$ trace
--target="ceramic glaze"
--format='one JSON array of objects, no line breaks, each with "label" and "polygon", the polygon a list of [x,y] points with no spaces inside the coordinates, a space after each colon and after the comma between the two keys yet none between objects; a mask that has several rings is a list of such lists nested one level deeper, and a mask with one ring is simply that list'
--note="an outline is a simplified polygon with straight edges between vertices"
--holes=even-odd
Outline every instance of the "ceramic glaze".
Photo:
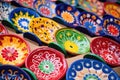
[{"label": "ceramic glaze", "polygon": [[3,34],[7,34],[8,32],[6,28],[1,24],[0,25],[0,35]]}]

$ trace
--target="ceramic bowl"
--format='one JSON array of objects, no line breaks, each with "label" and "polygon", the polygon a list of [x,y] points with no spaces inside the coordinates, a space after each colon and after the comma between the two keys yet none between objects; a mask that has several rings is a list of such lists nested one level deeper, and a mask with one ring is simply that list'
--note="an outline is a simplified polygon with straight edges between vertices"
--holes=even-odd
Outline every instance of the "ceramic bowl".
[{"label": "ceramic bowl", "polygon": [[102,57],[106,63],[107,63],[112,66],[120,66],[120,59],[119,61],[120,55],[120,44],[108,38],[103,37],[99,37],[94,39],[93,40],[91,43],[91,51],[96,54]]},{"label": "ceramic bowl", "polygon": [[8,32],[6,28],[1,24],[0,25],[0,35],[3,34],[7,34]]},{"label": "ceramic bowl", "polygon": [[87,29],[90,33],[91,31],[91,34],[98,35],[103,35],[104,34],[102,25],[102,21],[101,18],[100,18],[96,15],[92,13],[88,12],[82,12],[78,17],[79,23],[82,27]]},{"label": "ceramic bowl", "polygon": [[104,3],[99,1],[100,0],[77,0],[77,2],[79,6],[77,6],[89,12],[92,12],[98,15],[99,16],[103,16],[104,14]]},{"label": "ceramic bowl", "polygon": [[120,18],[120,6],[118,4],[110,2],[105,2],[104,5],[104,9],[106,13],[111,15],[117,18]]},{"label": "ceramic bowl", "polygon": [[[62,24],[63,24],[69,27],[75,27],[79,26],[79,24],[77,18],[80,13],[81,12],[76,9],[76,8],[64,3],[61,3],[57,5],[55,11],[56,9],[56,15],[58,16],[55,16],[62,20]],[[58,22],[59,22],[59,21],[58,20]]]},{"label": "ceramic bowl", "polygon": [[30,51],[29,45],[28,45],[24,39],[16,35],[8,34],[2,34],[4,35],[0,35],[0,53],[1,51],[0,56],[0,63],[2,64],[6,64],[18,66],[22,66],[24,64],[25,60],[28,55]]},{"label": "ceramic bowl", "polygon": [[39,18],[35,18],[31,20],[29,24],[30,30],[30,31],[36,35],[41,41],[47,44],[49,44],[51,42],[55,42],[55,35],[54,37],[56,30],[57,32],[57,30],[62,28],[63,27],[59,25],[59,24],[52,20],[48,18],[44,18],[43,17]]},{"label": "ceramic bowl", "polygon": [[55,16],[56,16],[56,15],[55,11],[56,5],[55,3],[50,1],[51,0],[40,0],[42,1],[38,0],[35,0],[34,3],[34,7],[36,10],[37,11],[41,14],[40,15],[45,17],[52,18]]},{"label": "ceramic bowl", "polygon": [[111,69],[113,68],[111,68],[107,65],[103,63],[96,60],[86,59],[82,59],[78,60],[72,63],[68,70],[66,74],[66,80],[119,80],[119,77],[116,72]]},{"label": "ceramic bowl", "polygon": [[62,46],[64,48],[66,48],[64,49],[70,53],[75,55],[76,54],[84,54],[90,51],[90,43],[87,37],[83,34],[74,29],[64,28],[59,30],[58,30],[55,35],[56,40],[58,44]]},{"label": "ceramic bowl", "polygon": [[27,8],[20,7],[15,9],[10,13],[9,18],[10,22],[14,25],[15,28],[18,28],[16,29],[22,32],[29,32],[29,28],[28,25],[29,23],[33,18],[40,17],[38,13],[35,11],[31,9]]},{"label": "ceramic bowl", "polygon": [[38,80],[58,80],[64,76],[66,72],[67,68],[67,63],[65,59],[63,54],[60,52],[52,48],[50,48],[46,46],[42,47],[44,46],[41,47],[36,49],[32,51],[28,57],[27,57],[26,61],[25,66],[33,72],[34,72],[37,77]]},{"label": "ceramic bowl", "polygon": [[26,72],[18,67],[10,65],[3,65],[1,66],[0,67],[0,80],[32,80]]}]

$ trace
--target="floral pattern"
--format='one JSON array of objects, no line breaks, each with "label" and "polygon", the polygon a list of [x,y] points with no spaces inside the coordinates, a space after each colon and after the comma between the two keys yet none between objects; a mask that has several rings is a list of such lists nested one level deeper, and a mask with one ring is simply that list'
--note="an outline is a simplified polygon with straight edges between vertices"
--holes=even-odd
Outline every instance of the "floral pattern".
[{"label": "floral pattern", "polygon": [[41,6],[43,7],[40,7],[39,11],[40,10],[39,12],[45,16],[49,16],[51,13],[49,8],[45,6]]}]

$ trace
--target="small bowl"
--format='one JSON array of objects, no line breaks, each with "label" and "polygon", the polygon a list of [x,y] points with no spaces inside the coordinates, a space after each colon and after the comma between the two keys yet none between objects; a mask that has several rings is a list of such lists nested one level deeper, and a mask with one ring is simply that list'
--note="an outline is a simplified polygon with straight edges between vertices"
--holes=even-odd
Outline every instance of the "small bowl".
[{"label": "small bowl", "polygon": [[117,18],[120,18],[120,5],[117,4],[112,2],[105,2],[104,5],[104,9],[106,13],[111,15]]},{"label": "small bowl", "polygon": [[32,80],[28,74],[23,70],[18,67],[10,65],[4,65],[0,66],[0,80]]},{"label": "small bowl", "polygon": [[33,5],[36,10],[37,11],[41,14],[40,15],[45,17],[52,18],[56,16],[55,9],[56,8],[56,4],[55,3],[48,0],[41,1],[35,0]]},{"label": "small bowl", "polygon": [[68,52],[75,55],[78,54],[85,54],[90,51],[90,43],[87,37],[83,34],[74,29],[64,28],[59,30],[58,30],[55,35],[56,40],[59,45],[60,45]]},{"label": "small bowl", "polygon": [[72,63],[69,68],[66,74],[66,80],[119,80],[119,77],[117,73],[111,68],[107,65],[103,63],[96,60],[86,59],[82,59],[78,60]]},{"label": "small bowl", "polygon": [[102,22],[101,18],[100,18],[96,15],[92,13],[88,12],[83,12],[78,16],[79,24],[84,28],[85,28],[90,32],[92,33],[90,34],[99,35],[104,35],[102,24]]},{"label": "small bowl", "polygon": [[0,26],[0,35],[3,34],[8,34],[8,31],[5,27],[5,25],[4,27],[1,23]]},{"label": "small bowl", "polygon": [[15,9],[10,13],[9,18],[10,22],[14,25],[14,28],[18,28],[16,29],[22,32],[29,32],[29,28],[28,25],[29,23],[33,18],[40,17],[38,13],[34,10],[27,8],[20,7]]},{"label": "small bowl", "polygon": [[[61,3],[57,5],[55,11],[56,11],[56,15],[58,15],[55,17],[61,20],[62,20],[62,24],[63,24],[69,27],[75,27],[79,26],[79,24],[77,18],[80,13],[80,11],[79,11],[74,7],[64,3]],[[58,22],[59,22],[59,21],[58,20]]]},{"label": "small bowl", "polygon": [[29,24],[30,30],[30,32],[34,33],[41,41],[47,44],[49,44],[51,42],[55,42],[55,35],[54,37],[56,30],[57,32],[57,30],[62,28],[63,27],[59,25],[59,24],[52,20],[48,18],[45,18],[41,17],[39,18],[35,18],[31,20]]},{"label": "small bowl", "polygon": [[4,35],[0,35],[0,53],[1,51],[0,56],[0,63],[2,64],[6,64],[18,66],[22,66],[24,64],[25,60],[28,55],[30,51],[29,45],[28,45],[24,39],[16,35],[8,34],[2,34]]},{"label": "small bowl", "polygon": [[60,52],[52,48],[50,48],[46,46],[42,46],[42,47],[36,49],[32,51],[28,57],[27,58],[25,64],[25,66],[33,72],[34,72],[38,80],[58,80],[62,78],[62,76],[63,78],[65,74],[67,69],[67,63],[63,54]]},{"label": "small bowl", "polygon": [[108,38],[102,37],[97,37],[99,38],[95,38],[91,43],[91,48],[90,46],[92,53],[94,53],[102,57],[106,63],[107,63],[112,66],[120,66],[120,59],[119,61],[120,55],[120,44]]}]

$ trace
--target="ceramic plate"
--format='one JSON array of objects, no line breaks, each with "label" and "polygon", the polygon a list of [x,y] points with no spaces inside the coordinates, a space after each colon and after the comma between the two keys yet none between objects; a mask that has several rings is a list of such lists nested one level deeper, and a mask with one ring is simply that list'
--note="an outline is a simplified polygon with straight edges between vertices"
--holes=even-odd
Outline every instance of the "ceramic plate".
[{"label": "ceramic plate", "polygon": [[6,28],[1,24],[0,25],[0,34],[7,34],[8,32]]},{"label": "ceramic plate", "polygon": [[31,80],[31,79],[27,73],[21,69],[17,67],[9,65],[3,65],[1,66],[0,67],[0,80]]},{"label": "ceramic plate", "polygon": [[45,17],[52,18],[55,16],[56,16],[55,10],[56,6],[56,4],[55,3],[50,1],[51,0],[43,0],[41,1],[35,0],[34,4],[34,8],[40,13],[40,15]]},{"label": "ceramic plate", "polygon": [[8,34],[4,35],[6,34],[2,35],[0,35],[0,63],[3,64],[8,64],[18,66],[22,66],[23,65],[26,58],[30,51],[29,45],[26,43],[24,39],[19,37],[20,36]]},{"label": "ceramic plate", "polygon": [[109,65],[114,66],[119,66],[120,64],[120,59],[119,61],[120,55],[120,44],[115,42],[115,41],[112,40],[108,38],[102,37],[97,37],[99,38],[95,38],[91,43],[91,51],[96,54],[102,57]]},{"label": "ceramic plate", "polygon": [[16,7],[10,6],[12,5],[6,2],[1,2],[0,0],[0,20],[5,20],[3,19],[8,20],[8,19],[10,12]]},{"label": "ceramic plate", "polygon": [[86,59],[80,59],[82,60],[78,60],[72,63],[70,67],[67,72],[66,76],[66,80],[119,80],[119,77],[116,72],[111,69],[113,68],[111,68],[105,64],[96,60]]},{"label": "ceramic plate", "polygon": [[106,2],[104,5],[104,9],[106,13],[111,15],[117,18],[120,18],[120,6],[118,4],[110,2]]},{"label": "ceramic plate", "polygon": [[34,33],[41,41],[47,44],[51,42],[55,42],[55,36],[54,38],[55,33],[58,29],[62,28],[59,24],[52,20],[48,18],[44,18],[40,17],[42,18],[35,18],[31,20],[29,25],[30,29],[30,31]]},{"label": "ceramic plate", "polygon": [[87,29],[88,31],[95,35],[103,35],[103,32],[102,21],[98,16],[92,13],[88,12],[84,12],[80,14],[78,18],[80,25]]},{"label": "ceramic plate", "polygon": [[27,68],[31,70],[33,72],[34,72],[37,77],[38,80],[58,80],[64,76],[66,72],[67,68],[67,64],[63,54],[60,52],[52,48],[50,48],[45,46],[40,48],[39,48],[31,52],[27,59],[26,60],[26,64],[25,64]]},{"label": "ceramic plate", "polygon": [[65,50],[71,53],[72,54],[84,54],[88,52],[89,52],[90,48],[90,44],[88,38],[83,34],[75,30],[75,29],[64,28],[62,29],[61,29],[57,31],[55,36],[56,38],[57,43],[65,48]]},{"label": "ceramic plate", "polygon": [[28,32],[29,30],[28,25],[30,21],[34,18],[39,17],[39,14],[33,10],[31,9],[19,7],[19,8],[14,9],[10,14],[9,17],[10,20],[16,28],[20,31],[24,32]]},{"label": "ceramic plate", "polygon": [[76,9],[76,8],[66,4],[62,3],[60,4],[58,4],[56,8],[56,13],[57,17],[58,17],[63,20],[63,24],[65,24],[70,27],[75,27],[79,25],[78,20],[77,22],[77,18],[80,13],[81,12]]},{"label": "ceramic plate", "polygon": [[98,15],[99,16],[103,16],[104,14],[104,3],[99,1],[100,0],[77,0],[78,2],[79,7],[81,7],[81,8],[86,10],[87,11],[92,12]]}]

